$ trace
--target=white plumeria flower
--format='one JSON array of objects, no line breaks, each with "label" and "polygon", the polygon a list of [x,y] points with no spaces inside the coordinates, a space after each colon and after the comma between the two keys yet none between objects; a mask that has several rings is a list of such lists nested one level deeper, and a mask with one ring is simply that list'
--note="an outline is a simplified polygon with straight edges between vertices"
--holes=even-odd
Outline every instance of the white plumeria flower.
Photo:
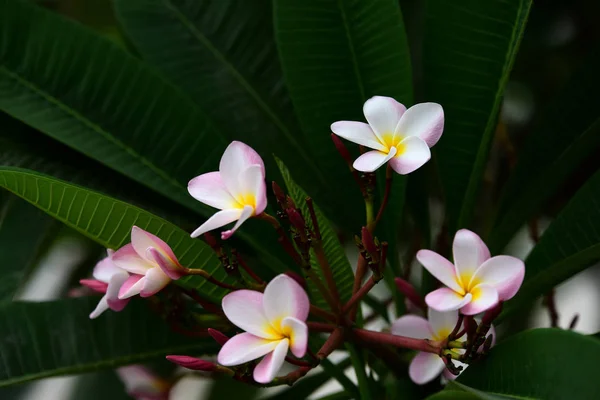
[{"label": "white plumeria flower", "polygon": [[129,299],[122,300],[118,298],[118,294],[121,287],[129,277],[129,273],[115,265],[112,259],[113,251],[109,249],[106,257],[97,263],[93,271],[93,277],[96,279],[82,279],[80,283],[96,291],[104,294],[94,311],[90,314],[90,318],[94,319],[110,308],[112,311],[121,311],[128,303]]},{"label": "white plumeria flower", "polygon": [[226,149],[220,161],[219,171],[206,173],[191,180],[188,185],[188,191],[197,200],[210,206],[221,210],[216,213],[190,235],[193,237],[197,237],[209,231],[237,221],[232,229],[222,232],[222,239],[227,239],[249,218],[260,214],[266,209],[267,199],[265,179],[265,169],[263,160],[250,146],[238,141],[233,141]]},{"label": "white plumeria flower", "polygon": [[168,400],[171,386],[167,381],[159,377],[147,368],[141,365],[132,365],[119,368],[116,371],[121,380],[124,384],[127,393],[136,400]]},{"label": "white plumeria flower", "polygon": [[454,264],[435,252],[428,250],[420,250],[417,254],[417,259],[430,273],[447,287],[438,289],[428,294],[425,298],[427,305],[439,311],[460,310],[462,314],[471,315],[480,313],[494,306],[500,301],[504,301],[513,297],[519,289],[524,279],[525,267],[522,261],[514,257],[503,255],[491,257],[488,248],[478,235],[464,228],[456,233],[453,244],[453,250]]},{"label": "white plumeria flower", "polygon": [[218,354],[218,362],[225,366],[233,366],[243,364],[261,357],[265,356],[254,369],[253,376],[258,383],[268,383],[274,379],[284,362],[289,348],[296,357],[303,357],[307,351],[308,328],[305,322],[308,316],[310,306],[308,297],[304,289],[293,279],[283,274],[273,279],[266,287],[264,293],[250,290],[238,290],[227,295],[223,298],[222,307],[225,314],[231,322],[246,332],[237,335],[227,341]]},{"label": "white plumeria flower", "polygon": [[172,279],[177,279],[184,275],[185,271],[168,245],[158,237],[134,225],[131,232],[131,243],[124,246],[113,254],[112,259],[115,265],[132,274],[122,285],[119,292],[119,299],[126,299],[138,294],[142,297],[148,297],[154,295],[168,285]]},{"label": "white plumeria flower", "polygon": [[[419,339],[427,339],[437,341],[445,340],[455,327],[459,316],[458,311],[439,312],[429,308],[428,313],[428,319],[415,315],[405,315],[395,321],[391,327],[391,333],[395,335],[404,336]],[[445,369],[445,364],[439,355],[426,352],[418,352],[411,362],[409,369],[409,377],[416,383],[420,385],[428,383],[443,373],[444,378],[452,380],[457,377]],[[492,346],[495,341],[495,333],[493,325],[486,336],[493,335],[492,340]],[[455,366],[462,366],[464,371],[468,365],[456,360],[452,360]],[[464,352],[463,348],[455,350],[460,353]]]},{"label": "white plumeria flower", "polygon": [[417,169],[427,162],[431,156],[430,148],[437,143],[442,134],[444,126],[444,115],[443,108],[438,103],[422,103],[414,105],[407,110],[405,106],[390,97],[375,96],[365,102],[363,109],[368,124],[360,122],[348,121],[338,121],[331,125],[332,132],[341,137],[374,150],[362,154],[353,164],[356,170],[364,172],[373,172],[388,161],[393,169],[400,174],[407,174]]}]

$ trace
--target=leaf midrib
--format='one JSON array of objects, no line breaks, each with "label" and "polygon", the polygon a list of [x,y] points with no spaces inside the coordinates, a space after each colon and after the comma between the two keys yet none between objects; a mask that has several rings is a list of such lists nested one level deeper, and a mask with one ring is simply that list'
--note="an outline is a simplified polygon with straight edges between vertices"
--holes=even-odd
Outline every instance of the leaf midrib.
[{"label": "leaf midrib", "polygon": [[363,103],[366,102],[366,94],[360,69],[353,41],[348,22],[348,19],[344,4],[343,3],[344,0],[338,0],[337,2],[343,24],[346,37],[348,41],[348,46],[350,51],[353,68],[355,74],[358,87]]}]

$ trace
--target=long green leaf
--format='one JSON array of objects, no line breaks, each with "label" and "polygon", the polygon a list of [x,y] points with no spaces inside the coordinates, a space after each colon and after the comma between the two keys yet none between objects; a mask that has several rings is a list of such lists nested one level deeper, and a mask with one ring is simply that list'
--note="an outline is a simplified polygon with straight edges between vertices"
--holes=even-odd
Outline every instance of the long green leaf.
[{"label": "long green leaf", "polygon": [[166,196],[206,215],[211,212],[187,194],[186,185],[189,179],[217,164],[218,156],[227,143],[199,108],[184,94],[163,80],[160,76],[112,42],[77,24],[27,2],[16,0],[0,0],[0,109],[73,148]]},{"label": "long green leaf", "polygon": [[[0,186],[21,197],[60,221],[108,248],[117,249],[130,241],[131,226],[136,225],[160,237],[170,245],[182,264],[191,268],[202,268],[219,279],[225,279],[225,273],[210,247],[200,240],[190,238],[188,234],[170,223],[139,208],[90,190],[31,171],[16,168],[0,167]],[[202,289],[203,294],[210,296],[219,296],[223,294],[223,290],[201,279],[188,277],[177,281]]]},{"label": "long green leaf", "polygon": [[515,58],[531,4],[531,0],[458,0],[454,1],[430,0],[426,4],[426,24],[423,49],[424,89],[426,100],[441,103],[445,110],[445,132],[436,148],[442,184],[444,189],[451,232],[468,226],[472,213],[496,124],[497,114],[501,103],[503,91]]},{"label": "long green leaf", "polygon": [[42,245],[47,239],[48,234],[53,232],[54,221],[39,210],[27,203],[13,196],[6,195],[0,201],[0,253],[2,257],[0,272],[2,279],[0,279],[0,302],[11,301],[24,282],[25,278],[34,266],[39,257]]},{"label": "long green leaf", "polygon": [[[325,181],[325,175],[315,167],[307,145],[299,130],[283,80],[273,33],[271,0],[255,0],[251,2],[235,0],[117,0],[115,4],[120,23],[145,60],[161,69],[168,78],[189,94],[192,99],[216,121],[226,137],[244,141],[256,148],[262,154],[276,153],[282,157],[303,186],[309,189],[322,189]],[[267,159],[267,167],[276,167],[272,159]]]},{"label": "long green leaf", "polygon": [[402,16],[398,2],[386,0],[304,0],[274,0],[275,33],[285,77],[299,121],[319,167],[329,175],[330,190],[337,200],[326,208],[335,212],[336,221],[344,220],[357,224],[364,224],[364,220],[358,219],[360,197],[347,169],[330,140],[330,125],[337,120],[364,120],[361,110],[364,102],[370,97],[376,95],[390,96],[408,105],[412,103],[412,88],[411,65]]},{"label": "long green leaf", "polygon": [[600,183],[600,171],[598,171],[576,194],[547,229],[540,240],[525,261],[526,269],[525,280],[516,297],[509,301],[502,315],[505,316],[517,310],[521,307],[587,267],[600,258]]},{"label": "long green leaf", "polygon": [[554,329],[536,329],[513,336],[494,347],[487,358],[471,366],[456,381],[493,395],[502,395],[522,399],[535,399],[554,400],[575,398],[586,399],[596,398],[600,388],[600,382],[597,378],[597,361],[600,356],[600,344],[597,340],[569,331]]},{"label": "long green leaf", "polygon": [[168,354],[200,354],[214,351],[214,346],[210,341],[183,337],[172,333],[165,323],[151,313],[143,302],[133,301],[121,313],[107,312],[96,320],[89,320],[89,313],[94,308],[98,297],[54,301],[46,303],[11,303],[0,307],[0,387],[58,375],[75,374],[162,358]]},{"label": "long green leaf", "polygon": [[580,69],[575,71],[571,80],[543,115],[536,129],[527,138],[519,154],[519,161],[507,183],[500,201],[496,223],[489,241],[491,252],[500,252],[518,229],[530,218],[536,216],[541,206],[555,193],[586,159],[596,151],[600,145],[600,104],[597,100],[597,94],[600,90],[600,78],[597,73],[600,68],[600,50],[596,50],[586,60]]},{"label": "long green leaf", "polygon": [[[351,297],[354,278],[352,270],[343,248],[329,222],[315,204],[315,211],[317,218],[322,239],[322,245],[327,259],[333,274],[334,279],[342,301],[346,301]],[[289,193],[297,207],[299,207],[308,224],[310,221],[310,216],[306,202],[307,194],[293,180],[287,168],[280,159],[275,159],[278,165],[287,187]],[[313,293],[313,299],[317,305],[327,307],[327,303],[314,287],[314,285],[308,285]],[[323,280],[324,279],[322,269],[313,251],[311,249],[311,266]]]}]

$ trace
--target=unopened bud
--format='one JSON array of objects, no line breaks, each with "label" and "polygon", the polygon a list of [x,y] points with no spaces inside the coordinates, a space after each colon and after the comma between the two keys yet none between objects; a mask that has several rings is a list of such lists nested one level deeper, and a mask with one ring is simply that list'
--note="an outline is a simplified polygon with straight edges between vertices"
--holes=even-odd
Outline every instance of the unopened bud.
[{"label": "unopened bud", "polygon": [[286,196],[285,194],[279,185],[274,181],[272,183],[272,189],[277,201],[280,205],[280,206],[284,206],[286,202]]},{"label": "unopened bud", "polygon": [[332,133],[331,136],[333,142],[336,149],[341,156],[347,164],[350,169],[353,170],[353,163],[351,155],[342,141],[338,136]]},{"label": "unopened bud", "polygon": [[102,293],[106,293],[108,286],[108,284],[94,279],[82,279],[79,281],[81,285],[85,286],[97,292]]},{"label": "unopened bud", "polygon": [[492,322],[499,316],[501,312],[503,307],[503,303],[499,302],[498,304],[491,308],[486,311],[482,319],[482,324],[485,326],[491,325]]},{"label": "unopened bud", "polygon": [[303,233],[306,229],[306,225],[304,220],[300,213],[294,208],[288,208],[286,211],[290,222],[299,232]]},{"label": "unopened bud", "polygon": [[408,300],[416,306],[422,309],[426,309],[426,305],[424,299],[419,294],[411,283],[401,278],[395,278],[395,283],[397,288],[405,297]]},{"label": "unopened bud", "polygon": [[370,232],[366,227],[362,227],[361,234],[361,238],[363,245],[367,251],[368,252],[370,253],[374,260],[375,262],[375,257],[379,258],[378,257],[378,255],[379,251]]},{"label": "unopened bud", "polygon": [[226,335],[219,331],[211,328],[208,328],[208,333],[219,345],[223,346],[229,339]]},{"label": "unopened bud", "polygon": [[232,376],[234,375],[234,371],[230,369],[216,364],[211,362],[188,356],[180,355],[170,355],[165,357],[169,361],[188,369],[207,372],[214,372],[226,374]]}]

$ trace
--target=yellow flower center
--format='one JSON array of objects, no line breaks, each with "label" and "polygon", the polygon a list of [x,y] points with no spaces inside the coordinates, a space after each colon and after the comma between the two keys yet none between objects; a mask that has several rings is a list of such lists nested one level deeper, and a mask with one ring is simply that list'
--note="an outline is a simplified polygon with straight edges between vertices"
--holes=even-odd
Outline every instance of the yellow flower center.
[{"label": "yellow flower center", "polygon": [[474,289],[481,281],[476,276],[473,280],[473,273],[462,273],[458,279],[458,284],[463,290],[462,296],[470,292],[473,297],[474,301],[480,294],[480,289],[474,290]]},{"label": "yellow flower center", "polygon": [[254,208],[255,210],[256,206],[256,198],[254,194],[252,193],[245,193],[238,195],[235,199],[237,203],[233,207],[236,208],[242,209],[246,206],[250,206]]},{"label": "yellow flower center", "polygon": [[382,144],[386,147],[388,152],[390,151],[392,147],[396,147],[397,152],[395,156],[401,155],[405,150],[405,146],[401,143],[404,137],[400,135],[395,135],[389,132],[382,135]]},{"label": "yellow flower center", "polygon": [[293,339],[294,334],[292,328],[289,326],[282,327],[282,322],[283,318],[279,318],[266,324],[263,329],[266,334],[276,337],[270,340],[277,340],[288,339],[290,342],[290,347],[293,343]]}]

